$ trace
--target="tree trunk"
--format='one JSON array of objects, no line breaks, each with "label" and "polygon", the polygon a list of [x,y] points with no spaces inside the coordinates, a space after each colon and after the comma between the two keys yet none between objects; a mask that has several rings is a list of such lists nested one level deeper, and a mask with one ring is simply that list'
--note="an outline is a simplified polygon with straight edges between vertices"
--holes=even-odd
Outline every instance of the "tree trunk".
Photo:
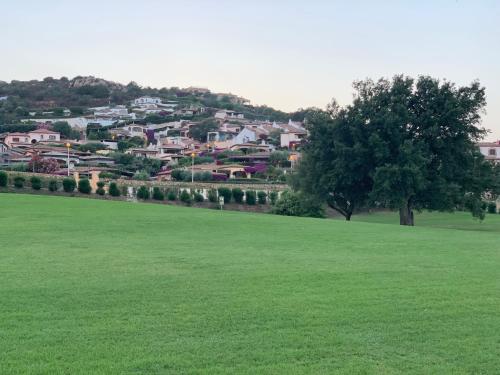
[{"label": "tree trunk", "polygon": [[351,220],[352,212],[346,212],[345,217],[346,221],[350,221]]},{"label": "tree trunk", "polygon": [[406,201],[404,205],[400,207],[399,211],[400,221],[400,225],[414,226],[414,214],[408,201]]}]

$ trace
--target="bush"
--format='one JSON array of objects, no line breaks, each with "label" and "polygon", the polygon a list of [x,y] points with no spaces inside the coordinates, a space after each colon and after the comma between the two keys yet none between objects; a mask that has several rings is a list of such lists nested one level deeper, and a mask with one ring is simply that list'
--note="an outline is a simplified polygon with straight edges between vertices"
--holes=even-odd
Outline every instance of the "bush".
[{"label": "bush", "polygon": [[218,190],[218,194],[224,198],[224,202],[225,204],[230,203],[232,193],[230,189],[225,187],[220,187]]},{"label": "bush", "polygon": [[175,191],[173,190],[169,190],[167,194],[167,199],[170,201],[175,201],[177,199],[177,195]]},{"label": "bush", "polygon": [[208,192],[208,198],[209,202],[214,203],[218,203],[218,199],[217,192],[215,189],[210,189]]},{"label": "bush", "polygon": [[48,190],[52,192],[56,192],[58,189],[58,181],[54,179],[50,180],[49,179],[48,186]]},{"label": "bush", "polygon": [[182,190],[180,194],[180,199],[183,203],[190,204],[191,202],[191,196],[186,190]]},{"label": "bush", "polygon": [[120,196],[120,191],[116,183],[114,182],[110,182],[109,186],[109,190],[108,191],[110,196],[116,197]]},{"label": "bush", "polygon": [[165,197],[164,198],[164,193],[161,191],[159,187],[153,187],[153,192],[152,196],[154,200],[163,201]]},{"label": "bush", "polygon": [[14,183],[14,187],[19,188],[24,188],[25,178],[21,176],[16,176],[13,181]]},{"label": "bush", "polygon": [[256,195],[255,191],[253,191],[249,190],[251,191],[246,191],[246,203],[249,205],[255,205],[256,203]]},{"label": "bush", "polygon": [[243,201],[244,193],[242,189],[238,188],[234,188],[233,190],[232,188],[232,194],[233,200],[237,203],[243,203]]},{"label": "bush", "polygon": [[280,215],[289,216],[316,217],[322,218],[325,217],[322,205],[317,201],[302,194],[289,191],[284,191],[274,207],[272,213]]},{"label": "bush", "polygon": [[63,190],[68,193],[72,192],[75,190],[76,186],[76,182],[74,179],[70,178],[65,178],[63,181],[62,186],[63,184]]},{"label": "bush", "polygon": [[194,201],[197,202],[204,202],[204,197],[201,193],[197,192],[195,193],[194,194]]},{"label": "bush", "polygon": [[87,178],[83,178],[79,180],[78,185],[78,191],[81,193],[86,194],[90,194],[91,192],[91,187],[90,182]]},{"label": "bush", "polygon": [[137,171],[133,176],[133,178],[134,180],[147,181],[150,179],[150,176],[148,172],[143,170],[141,171]]},{"label": "bush", "polygon": [[144,186],[140,186],[138,189],[136,194],[138,199],[146,200],[149,199],[150,195],[150,193],[148,187]]},{"label": "bush", "polygon": [[266,204],[267,202],[267,194],[263,191],[258,191],[257,196],[259,205],[260,204]]},{"label": "bush", "polygon": [[491,214],[495,214],[497,210],[496,209],[496,203],[494,202],[489,202],[487,206],[487,212]]},{"label": "bush", "polygon": [[271,191],[269,194],[269,199],[271,204],[274,205],[276,202],[278,198],[278,192],[274,191]]},{"label": "bush", "polygon": [[8,176],[6,172],[0,171],[0,187],[6,187],[8,183]]},{"label": "bush", "polygon": [[98,181],[97,184],[96,194],[101,195],[101,196],[105,195],[105,191],[104,186],[105,186],[105,182],[101,181]]},{"label": "bush", "polygon": [[42,186],[42,180],[38,177],[34,176],[30,178],[30,182],[32,189],[36,190],[40,190]]}]

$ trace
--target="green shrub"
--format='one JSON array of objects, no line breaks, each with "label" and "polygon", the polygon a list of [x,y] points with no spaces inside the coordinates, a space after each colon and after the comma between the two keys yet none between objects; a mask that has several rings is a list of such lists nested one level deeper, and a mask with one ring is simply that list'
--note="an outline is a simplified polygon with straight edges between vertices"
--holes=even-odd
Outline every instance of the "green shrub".
[{"label": "green shrub", "polygon": [[62,183],[64,191],[69,193],[74,191],[76,187],[76,182],[74,179],[70,178],[65,178]]},{"label": "green shrub", "polygon": [[497,210],[496,209],[496,203],[494,202],[489,202],[487,206],[487,212],[491,214],[495,214]]},{"label": "green shrub", "polygon": [[30,182],[32,189],[36,190],[40,190],[42,187],[42,181],[39,177],[33,176],[30,178]]},{"label": "green shrub", "polygon": [[108,191],[110,196],[116,197],[120,196],[120,191],[116,183],[114,182],[110,182],[109,186],[109,190]]},{"label": "green shrub", "polygon": [[180,199],[183,203],[190,204],[191,202],[191,196],[186,190],[182,190],[180,194]]},{"label": "green shrub", "polygon": [[238,188],[234,188],[233,190],[232,188],[232,194],[233,200],[237,203],[243,203],[243,201],[244,193],[242,189]]},{"label": "green shrub", "polygon": [[280,215],[291,216],[315,217],[324,218],[324,210],[321,203],[305,195],[290,191],[284,191],[281,195],[273,209],[272,213]]},{"label": "green shrub", "polygon": [[257,196],[259,205],[260,204],[266,204],[267,202],[267,194],[263,191],[258,191]]},{"label": "green shrub", "polygon": [[225,204],[230,203],[231,199],[232,193],[230,189],[225,187],[221,187],[219,188],[218,189],[218,194],[224,198],[224,202]]},{"label": "green shrub", "polygon": [[17,188],[24,188],[25,178],[21,176],[16,176],[13,181],[14,183],[14,187]]},{"label": "green shrub", "polygon": [[101,195],[101,196],[105,195],[105,188],[104,190],[105,182],[103,181],[98,181],[97,184],[96,194]]},{"label": "green shrub", "polygon": [[269,194],[269,199],[271,204],[274,205],[276,202],[278,198],[278,192],[274,191],[271,191]]},{"label": "green shrub", "polygon": [[78,191],[83,194],[90,194],[91,192],[91,187],[90,182],[87,178],[83,178],[79,180],[78,185]]},{"label": "green shrub", "polygon": [[175,191],[173,190],[169,190],[167,194],[167,199],[170,201],[175,201],[177,199],[177,195]]},{"label": "green shrub", "polygon": [[8,183],[8,176],[6,172],[0,171],[0,187],[6,187]]},{"label": "green shrub", "polygon": [[161,201],[165,199],[164,194],[160,189],[159,187],[153,187],[153,192],[152,196],[154,200],[156,200]]},{"label": "green shrub", "polygon": [[194,195],[194,201],[197,202],[204,202],[204,197],[201,193],[197,192],[195,192]]},{"label": "green shrub", "polygon": [[58,181],[54,179],[52,179],[48,181],[48,187],[49,191],[54,192],[56,192],[58,189]]},{"label": "green shrub", "polygon": [[144,186],[140,186],[138,189],[136,194],[138,199],[147,200],[149,199],[150,195],[150,193],[148,187]]},{"label": "green shrub", "polygon": [[256,195],[255,191],[253,191],[249,190],[251,191],[246,191],[246,203],[249,205],[255,205],[256,203]]},{"label": "green shrub", "polygon": [[213,203],[217,203],[218,201],[217,191],[214,189],[210,189],[208,192],[208,198],[209,202]]}]

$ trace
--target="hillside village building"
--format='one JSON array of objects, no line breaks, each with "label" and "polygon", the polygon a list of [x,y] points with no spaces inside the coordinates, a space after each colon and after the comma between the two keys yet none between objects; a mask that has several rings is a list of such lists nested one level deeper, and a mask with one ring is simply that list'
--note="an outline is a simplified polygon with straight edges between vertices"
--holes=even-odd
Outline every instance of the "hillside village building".
[{"label": "hillside village building", "polygon": [[500,139],[499,141],[493,142],[481,142],[478,144],[480,151],[486,159],[495,163],[500,163]]}]

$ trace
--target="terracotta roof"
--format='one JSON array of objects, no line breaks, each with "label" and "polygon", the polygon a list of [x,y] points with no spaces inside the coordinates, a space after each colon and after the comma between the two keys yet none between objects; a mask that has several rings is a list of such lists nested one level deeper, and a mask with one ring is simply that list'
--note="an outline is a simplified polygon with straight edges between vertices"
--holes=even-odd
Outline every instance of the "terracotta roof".
[{"label": "terracotta roof", "polygon": [[500,141],[495,141],[497,142],[479,142],[477,145],[481,147],[500,147]]},{"label": "terracotta roof", "polygon": [[39,129],[31,131],[28,133],[45,134],[60,134],[57,132],[46,129],[42,129],[44,128],[40,129]]}]

